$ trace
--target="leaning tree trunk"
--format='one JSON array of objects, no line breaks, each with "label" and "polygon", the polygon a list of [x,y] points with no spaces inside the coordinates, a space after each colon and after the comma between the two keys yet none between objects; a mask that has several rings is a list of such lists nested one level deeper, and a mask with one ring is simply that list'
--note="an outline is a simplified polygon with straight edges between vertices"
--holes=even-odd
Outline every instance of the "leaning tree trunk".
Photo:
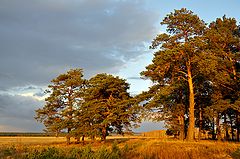
[{"label": "leaning tree trunk", "polygon": [[188,61],[187,66],[187,72],[188,78],[189,94],[189,123],[187,135],[187,140],[190,141],[194,140],[194,131],[195,125],[194,108],[194,94],[193,81],[191,71],[190,61],[189,63]]}]

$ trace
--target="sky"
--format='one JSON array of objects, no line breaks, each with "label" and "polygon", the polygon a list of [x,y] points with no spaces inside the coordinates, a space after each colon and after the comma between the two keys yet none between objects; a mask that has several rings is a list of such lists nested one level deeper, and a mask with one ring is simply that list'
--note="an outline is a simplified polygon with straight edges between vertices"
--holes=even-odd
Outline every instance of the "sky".
[{"label": "sky", "polygon": [[[34,120],[35,110],[44,106],[44,91],[50,83],[52,79],[72,68],[82,68],[84,71],[85,78],[89,78],[99,73],[108,73],[126,79],[131,84],[130,93],[137,94],[147,89],[151,85],[150,81],[140,79],[140,74],[151,61],[153,57],[154,50],[148,50],[152,40],[156,35],[165,31],[163,26],[160,25],[161,20],[169,13],[177,9],[186,8],[191,10],[207,23],[209,23],[217,18],[222,16],[233,17],[237,20],[239,25],[240,19],[239,8],[240,4],[240,0],[203,0],[199,1],[193,0],[0,0],[0,131],[9,132],[40,132],[45,127]],[[140,128],[135,131],[145,131],[163,128],[163,123],[158,123],[144,122]]]}]

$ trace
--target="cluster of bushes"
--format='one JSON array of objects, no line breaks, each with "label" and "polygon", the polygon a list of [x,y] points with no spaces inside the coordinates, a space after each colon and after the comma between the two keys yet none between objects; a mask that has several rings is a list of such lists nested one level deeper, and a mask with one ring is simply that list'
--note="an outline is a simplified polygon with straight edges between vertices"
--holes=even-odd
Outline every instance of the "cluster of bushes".
[{"label": "cluster of bushes", "polygon": [[24,147],[20,148],[15,146],[12,146],[4,148],[0,151],[0,158],[8,158],[29,159],[120,159],[122,155],[123,151],[122,152],[115,142],[114,144],[113,142],[111,149],[106,147],[104,145],[97,150],[94,151],[89,145],[85,147],[74,147],[69,149],[69,148],[54,147],[38,148],[30,148]]}]

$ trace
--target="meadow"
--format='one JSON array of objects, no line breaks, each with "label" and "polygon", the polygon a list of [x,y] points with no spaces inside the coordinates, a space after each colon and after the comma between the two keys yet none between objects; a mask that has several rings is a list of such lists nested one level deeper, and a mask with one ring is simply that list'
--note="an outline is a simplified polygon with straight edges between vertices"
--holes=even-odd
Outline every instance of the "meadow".
[{"label": "meadow", "polygon": [[84,143],[78,143],[73,142],[69,145],[65,144],[65,137],[22,137],[18,136],[16,137],[0,137],[0,158],[3,159],[48,159],[115,159],[221,159],[240,158],[240,149],[239,151],[240,144],[231,142],[203,141],[188,142],[176,140],[168,138],[156,138],[137,136],[109,136],[104,144],[99,140],[92,141],[87,139]]}]

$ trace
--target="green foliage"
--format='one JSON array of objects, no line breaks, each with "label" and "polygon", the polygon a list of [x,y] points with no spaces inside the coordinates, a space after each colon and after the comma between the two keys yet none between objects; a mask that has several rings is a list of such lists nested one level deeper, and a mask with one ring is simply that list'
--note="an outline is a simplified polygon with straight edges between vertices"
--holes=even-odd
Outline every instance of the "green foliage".
[{"label": "green foliage", "polygon": [[[207,130],[212,129],[213,133],[215,124],[220,134],[221,124],[227,125],[231,126],[232,136],[234,136],[233,129],[237,130],[237,140],[239,140],[239,114],[238,104],[239,99],[240,81],[239,63],[240,41],[239,26],[236,25],[236,19],[224,17],[218,18],[208,26],[196,15],[192,11],[182,8],[171,13],[166,16],[160,24],[167,26],[166,33],[160,34],[152,41],[151,49],[156,49],[152,63],[146,67],[145,71],[141,72],[142,76],[153,81],[154,85],[147,91],[138,96],[139,102],[145,101],[144,106],[145,110],[151,113],[154,120],[164,120],[168,128],[175,131],[180,132],[180,136],[184,133],[186,128],[188,129],[187,139],[193,139],[194,126]],[[224,123],[221,122],[221,118],[224,118]],[[144,112],[148,117],[149,113]]]},{"label": "green foliage", "polygon": [[95,158],[98,159],[110,159],[111,157],[111,151],[109,149],[108,150],[106,146],[103,146],[99,149],[98,150],[95,154]]},{"label": "green foliage", "polygon": [[88,126],[86,129],[90,130],[90,132],[94,132],[100,135],[103,141],[105,140],[108,133],[113,131],[117,132],[121,134],[123,133],[123,129],[126,129],[130,127],[132,122],[136,121],[135,110],[132,104],[134,104],[131,96],[127,91],[129,88],[129,84],[124,80],[114,76],[105,74],[98,74],[90,79],[88,82],[88,86],[85,92],[84,101],[82,106],[82,110],[79,115],[80,120],[85,120]]},{"label": "green foliage", "polygon": [[234,159],[239,159],[240,157],[240,148],[239,148],[231,154],[231,157]]},{"label": "green foliage", "polygon": [[9,147],[6,147],[8,148],[4,149],[2,153],[3,153],[3,156],[11,156],[15,154],[16,152],[16,148],[13,146]]},{"label": "green foliage", "polygon": [[40,151],[36,150],[36,149],[33,151],[25,155],[24,158],[29,159],[64,159],[65,157],[63,153],[58,149],[54,147],[51,147],[44,149]]},{"label": "green foliage", "polygon": [[82,154],[82,152],[83,150],[79,148],[72,148],[69,153],[68,155],[71,156],[68,158],[73,159],[80,159]]},{"label": "green foliage", "polygon": [[49,85],[49,97],[45,98],[46,103],[42,109],[36,110],[36,119],[41,122],[43,122],[47,130],[58,134],[62,130],[68,130],[67,138],[67,142],[69,142],[71,136],[77,137],[88,136],[93,137],[99,135],[101,136],[102,140],[105,140],[109,132],[116,132],[122,135],[124,130],[128,130],[132,125],[132,123],[136,122],[138,118],[137,112],[134,106],[134,100],[128,92],[129,84],[123,79],[106,74],[99,74],[88,80],[82,79],[82,69],[74,69],[76,70],[71,70],[64,74],[59,75],[58,77],[52,80],[53,85]]},{"label": "green foliage", "polygon": [[116,141],[114,141],[112,145],[111,159],[120,159],[121,157],[121,151],[119,147],[118,146]]},{"label": "green foliage", "polygon": [[81,157],[79,158],[86,159],[94,159],[94,150],[93,152],[91,148],[89,145],[83,149],[82,152]]},{"label": "green foliage", "polygon": [[[151,95],[148,98],[150,99],[146,105],[151,108],[157,108],[162,120],[165,120],[179,122],[179,117],[183,118],[186,114],[189,120],[188,133],[189,139],[193,139],[194,123],[195,118],[194,114],[195,98],[194,99],[195,90],[194,90],[196,83],[195,78],[200,75],[199,66],[204,65],[210,61],[201,58],[203,54],[202,49],[204,46],[203,33],[205,32],[206,24],[196,15],[194,15],[192,11],[183,8],[179,10],[176,10],[172,13],[168,14],[160,24],[167,26],[167,33],[158,35],[152,42],[152,46],[149,48],[158,49],[155,53],[152,63],[146,67],[146,71],[142,72],[141,75],[152,80],[154,83],[153,89],[146,93]],[[184,119],[181,119],[182,127],[184,126]],[[182,131],[183,133],[183,128],[178,128]],[[201,65],[197,64],[201,63]]]},{"label": "green foliage", "polygon": [[48,95],[50,96],[45,99],[45,104],[43,108],[41,109],[36,110],[36,117],[35,117],[38,121],[43,122],[47,129],[47,131],[59,133],[60,131],[67,128],[69,133],[74,127],[75,121],[74,116],[74,112],[78,110],[81,104],[82,100],[82,96],[83,90],[85,86],[85,80],[82,79],[83,75],[81,69],[73,69],[75,70],[71,70],[64,74],[59,75],[59,76],[51,81],[53,85],[49,85],[49,90],[47,90]]}]

